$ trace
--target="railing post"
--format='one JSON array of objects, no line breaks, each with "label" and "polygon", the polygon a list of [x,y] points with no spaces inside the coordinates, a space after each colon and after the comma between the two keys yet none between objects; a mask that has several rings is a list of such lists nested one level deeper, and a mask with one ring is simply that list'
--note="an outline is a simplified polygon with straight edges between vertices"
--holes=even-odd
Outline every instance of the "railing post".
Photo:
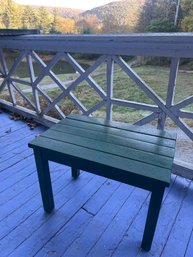
[{"label": "railing post", "polygon": [[[2,49],[0,49],[0,63],[1,65],[3,78],[5,79],[8,73],[8,70],[6,62],[4,56]],[[9,92],[9,94],[11,98],[11,101],[14,106],[16,105],[16,100],[13,88],[9,81],[8,80],[7,85]]]},{"label": "railing post", "polygon": [[112,120],[112,109],[113,105],[112,104],[112,100],[111,102],[113,95],[113,76],[114,66],[114,62],[112,56],[109,56],[107,59],[107,89],[106,112],[106,119],[108,120]]},{"label": "railing post", "polygon": [[30,52],[27,52],[26,56],[27,58],[28,69],[29,71],[30,79],[32,90],[34,101],[35,106],[37,114],[40,114],[41,113],[41,109],[39,101],[38,93],[36,89],[36,86],[34,85],[35,77],[34,67],[33,66],[31,54]]},{"label": "railing post", "polygon": [[[179,65],[179,58],[172,58],[170,68],[170,73],[169,77],[167,93],[166,100],[166,107],[170,109],[173,104],[174,96],[175,92],[176,82]],[[159,117],[158,122],[158,129],[159,129],[163,130],[165,126],[165,122],[167,115],[162,111]]]},{"label": "railing post", "polygon": [[174,97],[176,84],[177,75],[179,66],[179,58],[172,58],[170,70],[170,75],[169,80],[167,93],[166,104],[167,107],[171,107],[173,104]]}]

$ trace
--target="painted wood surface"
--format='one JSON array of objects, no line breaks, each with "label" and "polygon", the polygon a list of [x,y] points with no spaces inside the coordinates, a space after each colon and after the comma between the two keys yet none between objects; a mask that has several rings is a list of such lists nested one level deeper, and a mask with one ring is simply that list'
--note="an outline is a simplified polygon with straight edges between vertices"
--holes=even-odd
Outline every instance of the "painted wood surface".
[{"label": "painted wood surface", "polygon": [[[146,34],[141,34],[119,35],[121,36],[113,35],[86,35],[82,36],[70,35],[66,36],[62,35],[56,35],[52,36],[46,35],[13,37],[1,37],[0,43],[2,47],[11,48],[14,46],[17,49],[21,49],[25,48],[29,49],[57,51],[72,52],[80,52],[80,47],[82,52],[86,53],[109,54],[120,54],[124,55],[126,53],[129,55],[142,55],[174,57],[185,57],[189,58],[193,57],[193,33],[159,33],[161,34],[153,33],[144,33]],[[109,48],[109,42],[112,45]]]},{"label": "painted wood surface", "polygon": [[40,30],[36,29],[0,29],[0,36],[8,36],[6,35],[13,36],[28,35],[36,34],[40,34]]},{"label": "painted wood surface", "polygon": [[[90,118],[77,115],[71,115],[50,129],[39,137],[30,142],[29,146],[34,148],[36,155],[36,149],[40,151],[37,155],[37,159],[41,155],[41,151],[48,156],[49,154],[48,160],[53,160],[57,162],[67,164],[73,167],[73,163],[86,170],[90,171],[89,166],[90,164],[92,167],[93,173],[97,174],[133,185],[139,186],[141,180],[146,180],[147,190],[149,184],[160,183],[160,184],[169,185],[172,165],[174,156],[175,144],[175,135],[162,132],[160,132],[161,136],[159,138],[159,133],[155,130],[152,134],[143,129],[136,126],[129,126],[121,123],[110,123],[106,126],[106,121],[98,119]],[[137,150],[135,147],[131,148],[129,142],[125,144],[127,138],[134,140],[139,146]],[[149,143],[149,149],[148,153],[142,146],[143,142]],[[76,124],[78,128],[84,129],[84,132],[80,135],[79,131],[73,130]],[[162,156],[161,152],[163,152],[162,145],[167,146],[167,150]],[[59,126],[63,126],[63,131],[54,130]],[[113,143],[109,137],[113,137],[117,140]],[[41,172],[44,170],[40,167]],[[41,158],[43,162],[43,154]],[[134,177],[138,175],[138,179]],[[99,172],[100,168],[103,170]],[[148,179],[150,180],[148,184]]]},{"label": "painted wood surface", "polygon": [[[172,176],[172,186],[165,191],[162,210],[151,251],[147,253],[140,250],[140,241],[144,227],[144,220],[146,215],[149,199],[149,195],[147,191],[135,188],[83,172],[78,180],[72,180],[69,168],[67,167],[50,163],[53,188],[57,203],[55,213],[50,216],[44,214],[42,208],[34,161],[31,155],[10,163],[6,169],[0,172],[0,198],[3,202],[1,206],[0,219],[0,250],[1,256],[10,256],[14,257],[21,256],[62,256],[66,257],[73,256],[90,257],[109,256],[123,257],[130,256],[134,257],[139,256],[172,257],[174,252],[176,257],[191,257],[193,249],[192,195],[192,182],[179,177]],[[26,138],[42,132],[36,130],[32,131],[23,123],[12,121],[12,132],[0,134],[0,144],[3,144],[5,137],[8,144],[6,152],[6,145],[0,149],[4,155],[12,153],[14,157],[14,149],[21,148],[21,134],[26,135]],[[7,114],[0,114],[0,120],[5,124],[10,121]],[[25,140],[23,146],[24,151],[28,149]],[[12,160],[5,158],[8,163]],[[38,129],[44,131],[43,127]]]}]

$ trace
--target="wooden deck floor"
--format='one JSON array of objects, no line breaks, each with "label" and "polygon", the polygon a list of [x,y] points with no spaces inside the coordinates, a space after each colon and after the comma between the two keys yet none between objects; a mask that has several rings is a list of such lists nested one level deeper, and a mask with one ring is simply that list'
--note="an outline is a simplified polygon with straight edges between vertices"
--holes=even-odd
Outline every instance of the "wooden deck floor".
[{"label": "wooden deck floor", "polygon": [[152,248],[149,253],[142,251],[140,247],[149,200],[149,192],[83,172],[78,180],[73,181],[68,167],[50,163],[56,207],[55,212],[47,216],[43,211],[32,150],[28,148],[27,143],[36,135],[45,130],[42,126],[31,131],[23,121],[10,121],[8,114],[0,113],[0,119],[0,245],[0,257],[12,256],[17,257],[46,256],[85,257],[105,257],[109,256],[118,257],[146,257],[151,256],[174,257],[193,257],[193,183],[180,177],[173,176],[170,188],[166,191]]}]

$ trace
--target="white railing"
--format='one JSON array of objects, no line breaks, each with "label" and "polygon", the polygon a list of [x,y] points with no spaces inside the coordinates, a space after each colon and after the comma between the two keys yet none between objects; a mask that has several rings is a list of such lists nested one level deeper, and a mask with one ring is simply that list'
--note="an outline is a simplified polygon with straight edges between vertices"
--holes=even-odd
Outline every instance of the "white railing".
[{"label": "white railing", "polygon": [[[189,33],[178,33],[176,34],[136,34],[116,36],[106,35],[94,36],[66,36],[62,35],[54,36],[36,35],[28,36],[4,36],[0,37],[0,69],[2,81],[0,87],[0,94],[7,88],[9,93],[10,101],[0,100],[0,105],[21,113],[32,117],[41,122],[45,123],[54,119],[48,117],[49,110],[54,109],[61,118],[65,116],[59,105],[60,101],[66,97],[68,97],[82,114],[86,115],[90,115],[102,107],[105,107],[106,113],[106,119],[111,120],[113,112],[113,105],[121,106],[151,112],[146,117],[135,122],[138,125],[143,125],[151,122],[157,118],[158,129],[164,129],[166,118],[169,117],[193,142],[193,131],[181,118],[193,119],[193,112],[182,110],[187,106],[193,104],[193,93],[187,98],[178,103],[174,103],[175,90],[180,58],[193,58],[193,34]],[[166,100],[161,99],[151,88],[124,60],[121,56],[142,56],[167,57],[171,59]],[[140,88],[154,104],[148,104],[115,98],[113,92],[113,84],[114,64],[122,71]],[[74,93],[74,90],[85,80],[89,86],[96,93],[99,100],[92,106],[88,108],[82,103]],[[61,81],[52,69],[62,58],[71,65],[78,75],[71,81]],[[73,53],[90,54],[97,54],[98,57],[92,65],[85,70],[78,62],[74,56]],[[42,89],[41,82],[46,76],[50,77],[60,91],[56,98],[52,99],[46,91]],[[101,86],[92,75],[101,65],[105,65],[106,69],[106,90]],[[14,73],[24,58],[29,71],[29,80],[19,78],[14,76]],[[4,52],[6,49],[17,50],[18,56],[8,70],[8,68]],[[46,64],[41,58],[39,54],[42,51],[52,51],[54,54],[50,61]],[[17,99],[18,94],[21,96],[30,108],[30,110],[18,104]],[[19,85],[24,85],[31,88],[32,96],[30,97]],[[37,75],[34,71],[34,61],[41,67],[41,72]],[[40,103],[40,96],[47,102],[46,107],[43,108]],[[193,175],[187,177],[193,177]]]}]

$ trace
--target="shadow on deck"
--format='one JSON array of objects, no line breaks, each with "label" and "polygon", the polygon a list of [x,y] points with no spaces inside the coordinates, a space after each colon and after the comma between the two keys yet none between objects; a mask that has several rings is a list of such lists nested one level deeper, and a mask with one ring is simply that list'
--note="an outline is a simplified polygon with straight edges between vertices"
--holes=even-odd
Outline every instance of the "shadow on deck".
[{"label": "shadow on deck", "polygon": [[91,257],[115,256],[120,257],[150,256],[177,257],[191,257],[193,250],[193,203],[192,199],[193,191],[193,183],[183,178],[172,176],[172,182],[170,188],[166,190],[158,224],[151,251],[149,253],[142,251],[140,247],[149,200],[149,192],[84,172],[77,181],[72,180],[70,168],[50,162],[56,208],[52,214],[48,215],[43,211],[32,150],[27,147],[28,142],[45,129],[40,126],[34,130],[30,130],[22,121],[15,122],[10,120],[8,114],[0,113],[0,238],[0,256],[4,257],[9,256],[19,257],[26,256],[40,256]]}]

